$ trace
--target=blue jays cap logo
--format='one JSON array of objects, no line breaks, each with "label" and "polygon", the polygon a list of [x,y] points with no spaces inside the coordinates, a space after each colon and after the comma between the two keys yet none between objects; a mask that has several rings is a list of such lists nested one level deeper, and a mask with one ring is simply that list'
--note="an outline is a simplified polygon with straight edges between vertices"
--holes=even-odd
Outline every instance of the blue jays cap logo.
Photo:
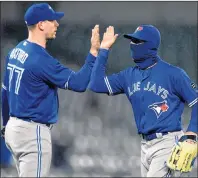
[{"label": "blue jays cap logo", "polygon": [[167,104],[167,101],[165,100],[161,102],[152,103],[154,104],[148,106],[148,108],[153,110],[155,113],[158,119],[159,117],[162,113],[167,111],[169,107]]},{"label": "blue jays cap logo", "polygon": [[144,30],[143,29],[143,28],[144,27],[140,26],[136,28],[138,29],[135,30],[135,32],[140,31]]}]

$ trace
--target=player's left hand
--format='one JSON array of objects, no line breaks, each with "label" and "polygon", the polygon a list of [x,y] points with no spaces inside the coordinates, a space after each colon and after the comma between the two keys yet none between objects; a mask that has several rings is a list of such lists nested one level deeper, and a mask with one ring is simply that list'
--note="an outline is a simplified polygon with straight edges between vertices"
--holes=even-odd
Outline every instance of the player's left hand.
[{"label": "player's left hand", "polygon": [[1,130],[1,137],[4,138],[5,136],[5,128],[4,126]]},{"label": "player's left hand", "polygon": [[112,26],[110,26],[106,28],[106,31],[103,36],[103,39],[102,39],[100,48],[107,49],[107,50],[110,49],[115,42],[118,36],[119,35],[114,33],[114,27]]},{"label": "player's left hand", "polygon": [[185,172],[190,172],[197,156],[197,139],[196,135],[183,135],[176,143],[172,150],[172,151],[167,161],[167,166],[171,169],[176,171]]}]

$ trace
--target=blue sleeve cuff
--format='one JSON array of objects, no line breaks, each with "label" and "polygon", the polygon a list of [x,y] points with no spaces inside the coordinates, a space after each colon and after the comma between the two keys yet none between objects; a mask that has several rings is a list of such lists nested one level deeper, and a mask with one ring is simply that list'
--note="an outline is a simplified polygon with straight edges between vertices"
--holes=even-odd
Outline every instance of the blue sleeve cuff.
[{"label": "blue sleeve cuff", "polygon": [[192,111],[190,123],[187,129],[187,131],[192,131],[190,132],[198,133],[198,115],[197,111],[198,107],[198,103],[194,104],[192,107]]},{"label": "blue sleeve cuff", "polygon": [[100,64],[101,64],[105,65],[107,62],[109,51],[109,50],[101,48],[100,48],[98,56],[101,58],[98,60],[99,65]]},{"label": "blue sleeve cuff", "polygon": [[97,58],[90,53],[89,52],[86,59],[86,63],[94,63],[96,59]]},{"label": "blue sleeve cuff", "polygon": [[193,132],[197,134],[198,134],[198,129],[196,127],[198,126],[189,125],[188,130],[187,128],[187,132]]}]

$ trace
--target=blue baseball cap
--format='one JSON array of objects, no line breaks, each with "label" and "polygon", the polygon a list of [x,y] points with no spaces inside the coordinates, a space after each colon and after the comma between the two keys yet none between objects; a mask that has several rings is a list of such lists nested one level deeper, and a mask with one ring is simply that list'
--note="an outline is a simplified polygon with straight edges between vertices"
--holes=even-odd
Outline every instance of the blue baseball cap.
[{"label": "blue baseball cap", "polygon": [[45,3],[40,3],[38,4],[34,4],[28,8],[25,14],[24,18],[25,22],[28,26],[36,24],[41,21],[50,20],[57,20],[61,19],[64,15],[64,12],[55,12],[49,4]]},{"label": "blue baseball cap", "polygon": [[137,40],[137,39],[142,41],[143,42],[152,42],[155,46],[157,48],[159,47],[161,39],[161,36],[159,30],[155,27],[151,25],[142,25],[138,26],[134,33],[130,34],[124,34],[124,37],[130,39],[131,41],[136,40]]}]

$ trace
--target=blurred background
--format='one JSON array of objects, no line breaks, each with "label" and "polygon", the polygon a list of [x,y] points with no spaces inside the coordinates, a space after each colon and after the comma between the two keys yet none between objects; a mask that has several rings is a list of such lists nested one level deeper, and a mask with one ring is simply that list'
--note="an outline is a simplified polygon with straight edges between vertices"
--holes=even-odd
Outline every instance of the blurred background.
[{"label": "blurred background", "polygon": [[[65,176],[108,176],[112,177],[119,176],[140,176],[140,137],[138,136],[130,104],[124,94],[112,97],[100,94],[95,94],[89,91],[82,93],[77,93],[69,91],[59,90],[60,105],[59,122],[52,128],[53,150],[53,156],[50,176],[54,176],[58,177]],[[61,20],[56,40],[49,41],[47,49],[53,56],[57,58],[65,65],[76,71],[84,64],[85,59],[90,47],[91,30],[95,24],[99,24],[101,37],[105,29],[108,25],[114,25],[117,34],[131,33],[141,24],[151,24],[155,26],[160,30],[162,38],[159,54],[165,61],[184,69],[193,81],[197,82],[197,6],[197,2],[117,2],[56,2],[50,1],[49,3],[55,10],[65,12],[65,17]],[[0,2],[1,9],[1,81],[5,62],[5,57],[10,49],[23,39],[27,38],[27,30],[23,18],[26,9],[35,2]],[[120,36],[111,50],[108,62],[107,74],[115,73],[129,66],[135,66],[130,56],[129,41]],[[1,177],[17,176],[16,168],[8,150],[5,147],[3,140],[1,140]],[[186,128],[192,111],[186,106],[182,118],[184,129]],[[190,176],[197,177],[197,168],[195,168]],[[197,161],[194,166],[197,167]]]}]

